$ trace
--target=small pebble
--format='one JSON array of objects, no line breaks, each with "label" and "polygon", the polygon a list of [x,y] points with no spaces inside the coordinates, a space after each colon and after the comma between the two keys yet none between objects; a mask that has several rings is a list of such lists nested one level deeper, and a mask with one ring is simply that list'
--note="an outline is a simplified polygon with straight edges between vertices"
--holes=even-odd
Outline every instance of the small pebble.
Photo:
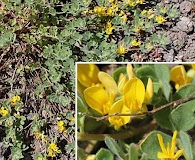
[{"label": "small pebble", "polygon": [[187,13],[191,11],[192,7],[192,3],[188,1],[183,1],[180,5],[180,9],[182,13]]},{"label": "small pebble", "polygon": [[178,28],[182,31],[186,32],[187,33],[191,32],[193,29],[194,24],[193,23],[188,17],[181,17],[179,22],[176,24]]}]

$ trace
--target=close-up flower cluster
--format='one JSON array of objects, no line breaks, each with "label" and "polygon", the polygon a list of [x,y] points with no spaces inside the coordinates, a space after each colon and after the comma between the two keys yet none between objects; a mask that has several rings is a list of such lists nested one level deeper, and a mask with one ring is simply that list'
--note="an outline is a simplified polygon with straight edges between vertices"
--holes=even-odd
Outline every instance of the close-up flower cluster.
[{"label": "close-up flower cluster", "polygon": [[[77,152],[78,159],[98,159],[101,157],[106,157],[113,160],[115,155],[118,159],[131,160],[134,156],[133,160],[144,159],[149,160],[154,159],[169,160],[186,159],[190,160],[194,158],[194,152],[191,140],[194,142],[193,136],[195,123],[192,124],[190,120],[194,120],[194,114],[195,108],[191,106],[195,103],[195,84],[194,86],[195,75],[194,64],[129,64],[112,63],[114,64],[100,63],[96,64],[92,63],[77,63]],[[172,131],[173,137],[170,136]]]}]

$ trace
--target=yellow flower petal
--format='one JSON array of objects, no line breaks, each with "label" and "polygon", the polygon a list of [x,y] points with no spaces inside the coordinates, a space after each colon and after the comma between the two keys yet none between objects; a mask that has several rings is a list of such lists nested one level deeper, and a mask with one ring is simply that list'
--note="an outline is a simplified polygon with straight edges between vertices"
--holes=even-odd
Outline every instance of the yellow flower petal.
[{"label": "yellow flower petal", "polygon": [[[162,136],[159,134],[157,134],[158,140],[163,153],[166,153],[166,148],[165,148]],[[160,157],[159,156],[159,158],[160,158]]]},{"label": "yellow flower petal", "polygon": [[157,134],[158,139],[162,152],[158,152],[157,154],[158,158],[160,158],[162,160],[176,160],[182,155],[184,150],[182,149],[183,150],[178,150],[175,155],[174,151],[175,152],[176,143],[177,131],[174,131],[174,133],[172,139],[171,146],[170,148],[170,144],[168,141],[167,146],[167,148],[165,148],[162,136],[159,134]]},{"label": "yellow flower petal", "polygon": [[[126,125],[129,121],[130,123],[130,116],[110,116],[112,117],[108,117],[110,118],[108,119],[110,123],[114,125],[115,130],[117,130],[122,126]],[[123,100],[121,99],[119,100],[118,101],[114,103],[109,112],[109,114],[120,113],[129,113],[130,115],[130,111],[128,107],[127,107],[123,104]]]},{"label": "yellow flower petal", "polygon": [[77,69],[78,73],[77,71],[77,77],[79,81],[83,86],[88,87],[89,87],[100,82],[99,81],[97,74],[98,76],[99,68],[94,64],[78,64]]},{"label": "yellow flower petal", "polygon": [[141,42],[134,39],[131,43],[133,46],[140,46]]},{"label": "yellow flower petal", "polygon": [[144,102],[146,103],[150,103],[151,100],[153,96],[154,90],[154,88],[153,83],[151,78],[149,78],[148,81],[146,88],[146,90]]},{"label": "yellow flower petal", "polygon": [[195,70],[195,64],[191,64],[193,70]]},{"label": "yellow flower petal", "polygon": [[86,101],[86,102],[90,107],[103,115],[107,114],[112,104],[111,103],[109,100],[109,96],[107,92],[100,86],[95,86],[87,88],[84,92],[84,97]]},{"label": "yellow flower petal", "polygon": [[142,108],[142,104],[144,100],[145,94],[145,88],[143,83],[140,79],[136,78],[133,78],[127,82],[124,88],[124,94],[123,92],[124,97],[123,95],[124,104],[128,107],[129,107],[131,113],[136,113],[140,112],[141,108]]},{"label": "yellow flower petal", "polygon": [[171,80],[172,81],[175,83],[175,88],[178,89],[183,86],[189,83],[191,83],[192,79],[188,77],[187,78],[187,74],[183,65],[178,65],[174,67],[173,67],[170,72]]},{"label": "yellow flower petal", "polygon": [[127,64],[126,71],[127,69],[127,73],[129,80],[135,77],[134,69],[133,68],[131,64]]},{"label": "yellow flower petal", "polygon": [[0,114],[2,117],[6,116],[9,112],[5,107],[1,107],[0,110]]},{"label": "yellow flower petal", "polygon": [[101,72],[98,73],[98,77],[101,83],[102,83],[109,95],[113,95],[113,99],[114,98],[117,96],[118,92],[117,84],[116,83],[114,79],[108,74],[104,72],[99,71]]},{"label": "yellow flower petal", "polygon": [[183,154],[184,150],[182,149],[183,150],[178,150],[174,156],[174,159],[176,160]]},{"label": "yellow flower petal", "polygon": [[159,14],[156,18],[157,23],[161,24],[165,22],[166,22],[166,21],[165,17],[164,17],[160,15]]},{"label": "yellow flower petal", "polygon": [[121,73],[119,77],[118,88],[119,93],[122,95],[123,94],[123,90],[125,85],[128,81],[128,80],[127,76],[122,73]]},{"label": "yellow flower petal", "polygon": [[119,53],[117,54],[121,54],[121,55],[126,53],[127,51],[127,50],[124,46],[124,44],[121,44],[118,48],[117,52]]}]

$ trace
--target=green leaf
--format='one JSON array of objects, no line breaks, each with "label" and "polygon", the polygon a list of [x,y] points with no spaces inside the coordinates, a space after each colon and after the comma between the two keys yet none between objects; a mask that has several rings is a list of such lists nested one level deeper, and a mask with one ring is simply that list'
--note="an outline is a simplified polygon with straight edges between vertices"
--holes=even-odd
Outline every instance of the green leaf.
[{"label": "green leaf", "polygon": [[157,136],[157,134],[161,134],[161,135],[163,138],[164,144],[170,143],[171,141],[171,136],[168,135],[159,131],[154,131],[149,134],[148,135],[143,141],[140,146],[141,147],[141,151],[147,154],[148,159],[153,160],[158,160],[157,153],[162,151],[160,147],[159,142]]},{"label": "green leaf", "polygon": [[170,8],[167,13],[168,17],[171,18],[177,18],[179,15],[180,14],[178,9],[174,7],[172,8]]},{"label": "green leaf", "polygon": [[194,94],[195,94],[195,85],[193,84],[190,84],[186,85],[182,87],[178,90],[177,91],[173,96],[173,100],[181,99],[182,98],[186,98]]},{"label": "green leaf", "polygon": [[167,36],[163,34],[162,34],[158,36],[159,41],[159,45],[164,46],[169,44],[169,40]]},{"label": "green leaf", "polygon": [[114,160],[114,156],[113,155],[109,150],[102,148],[96,153],[96,155],[95,160]]},{"label": "green leaf", "polygon": [[64,13],[65,12],[69,11],[69,9],[70,5],[66,4],[65,3],[61,9]]},{"label": "green leaf", "polygon": [[69,104],[70,104],[71,100],[71,98],[67,96],[60,95],[59,98],[59,104],[60,104],[65,107]]},{"label": "green leaf", "polygon": [[102,6],[108,1],[106,0],[99,0],[97,1],[98,5],[98,6]]},{"label": "green leaf", "polygon": [[78,92],[77,97],[77,112],[86,113],[88,111],[88,107],[86,103],[82,94]]},{"label": "green leaf", "polygon": [[136,144],[132,144],[134,143],[130,144],[129,155],[129,160],[138,160],[138,152],[136,148]]},{"label": "green leaf", "polygon": [[154,89],[154,93],[151,104],[155,105],[155,106],[161,101],[163,93],[162,90],[161,85],[157,82],[153,82]]},{"label": "green leaf", "polygon": [[169,97],[171,92],[171,88],[169,83],[170,79],[170,75],[169,68],[167,64],[155,64],[154,66],[155,72],[158,78],[158,80],[162,87],[163,91],[164,94],[167,100],[168,101],[169,101]]},{"label": "green leaf", "polygon": [[192,100],[190,101],[178,106],[177,108],[172,111],[170,116],[173,126],[177,129],[175,130],[180,130],[187,131],[193,128],[195,124],[195,118],[194,114],[195,108],[195,100]]},{"label": "green leaf", "polygon": [[[195,100],[192,100],[190,101],[180,105],[175,109],[171,112],[171,117],[170,117],[174,126],[177,130],[181,130],[186,131],[192,128],[195,124],[195,118],[194,114],[195,108]],[[182,98],[186,98],[195,94],[195,86],[194,84],[190,84],[182,87],[173,95],[173,100],[181,99]]]},{"label": "green leaf", "polygon": [[152,65],[148,66],[150,65],[145,65],[141,67],[136,70],[136,76],[141,79],[144,83],[145,84],[147,84],[148,78],[151,78],[153,82],[158,82],[158,78],[156,74],[154,69],[153,69]]},{"label": "green leaf", "polygon": [[125,155],[123,151],[116,141],[112,138],[110,137],[106,137],[105,140],[105,142],[108,148],[116,155],[121,159],[124,160],[126,159]]},{"label": "green leaf", "polygon": [[184,156],[186,160],[190,160],[194,159],[194,157],[193,153],[191,140],[188,134],[182,131],[180,131],[179,134],[180,140],[179,147],[182,149],[184,149]]},{"label": "green leaf", "polygon": [[[167,107],[155,113],[154,116],[155,119],[158,124],[159,125],[163,128],[171,130],[172,129],[172,125],[171,121],[169,117],[170,117],[170,113],[171,111],[170,107]],[[163,97],[162,96],[160,100],[155,106],[155,108],[157,108],[156,106],[160,107],[161,106],[165,104],[167,104],[167,100]]]}]

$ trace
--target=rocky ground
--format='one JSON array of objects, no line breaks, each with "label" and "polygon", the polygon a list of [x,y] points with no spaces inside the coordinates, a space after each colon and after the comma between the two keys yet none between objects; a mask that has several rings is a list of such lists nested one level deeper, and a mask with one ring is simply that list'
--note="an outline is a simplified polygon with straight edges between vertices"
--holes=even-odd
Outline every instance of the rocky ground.
[{"label": "rocky ground", "polygon": [[150,54],[135,54],[133,57],[133,61],[153,61],[160,62],[158,61],[169,62],[177,61],[184,62],[191,62],[195,60],[195,1],[193,0],[163,0],[158,4],[163,5],[170,7],[174,6],[180,11],[180,15],[179,18],[175,19],[175,21],[170,22],[166,22],[164,26],[164,29],[161,28],[161,30],[156,29],[157,34],[158,33],[162,33],[166,34],[170,41],[170,44],[163,48],[159,48],[154,52]]}]

